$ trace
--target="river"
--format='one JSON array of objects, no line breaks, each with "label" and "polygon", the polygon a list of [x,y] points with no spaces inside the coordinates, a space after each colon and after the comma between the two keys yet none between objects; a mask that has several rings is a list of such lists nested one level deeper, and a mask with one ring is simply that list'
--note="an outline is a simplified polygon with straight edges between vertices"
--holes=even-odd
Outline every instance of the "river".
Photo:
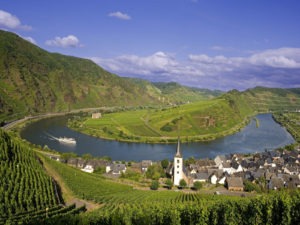
[{"label": "river", "polygon": [[[74,152],[80,155],[85,153],[89,153],[94,156],[109,156],[113,160],[140,161],[146,159],[155,161],[165,159],[172,160],[176,150],[176,144],[157,144],[135,143],[128,143],[101,139],[93,137],[71,130],[66,125],[68,116],[61,116],[41,120],[30,124],[22,130],[21,137],[34,144],[43,146],[47,145],[49,148],[54,149],[60,152]],[[293,137],[282,127],[274,121],[271,114],[261,114],[256,116],[259,121],[259,127],[256,127],[256,123],[254,119],[243,129],[238,133],[209,142],[187,143],[182,143],[181,148],[182,154],[184,158],[194,157],[197,158],[213,158],[217,155],[222,155],[232,153],[251,153],[264,151],[265,149],[270,150],[285,146],[294,142]],[[63,144],[52,138],[50,135],[57,137],[71,137],[76,139],[76,145]]]}]

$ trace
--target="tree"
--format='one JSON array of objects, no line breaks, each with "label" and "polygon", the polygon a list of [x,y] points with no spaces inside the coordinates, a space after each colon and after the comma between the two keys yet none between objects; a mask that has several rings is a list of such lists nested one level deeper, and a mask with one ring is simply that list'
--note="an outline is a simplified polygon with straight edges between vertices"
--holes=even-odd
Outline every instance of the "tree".
[{"label": "tree", "polygon": [[146,173],[146,177],[150,179],[157,179],[157,180],[161,177],[165,177],[165,173],[162,168],[159,164],[156,164],[149,166]]},{"label": "tree", "polygon": [[179,183],[179,187],[184,188],[188,185],[187,184],[185,180],[183,179],[181,179]]},{"label": "tree", "polygon": [[77,154],[72,152],[68,152],[70,153],[63,153],[61,156],[62,159],[66,161],[67,161],[72,158],[76,158],[77,156]]},{"label": "tree", "polygon": [[172,189],[173,185],[173,183],[171,179],[167,179],[165,183],[165,185],[169,188],[167,189]]},{"label": "tree", "polygon": [[195,183],[194,181],[193,189],[196,190],[200,190],[202,187],[202,183],[200,181],[196,181]]},{"label": "tree", "polygon": [[82,157],[84,160],[88,160],[92,159],[92,155],[88,153],[84,154],[83,153]]},{"label": "tree", "polygon": [[153,180],[150,187],[151,190],[157,190],[159,186],[159,184],[157,180]]},{"label": "tree", "polygon": [[167,168],[169,164],[169,160],[167,159],[165,159],[161,161],[161,165],[163,169],[166,169]]},{"label": "tree", "polygon": [[190,157],[184,161],[184,165],[187,166],[192,165],[190,164],[195,164],[196,162],[195,158],[194,157]]}]

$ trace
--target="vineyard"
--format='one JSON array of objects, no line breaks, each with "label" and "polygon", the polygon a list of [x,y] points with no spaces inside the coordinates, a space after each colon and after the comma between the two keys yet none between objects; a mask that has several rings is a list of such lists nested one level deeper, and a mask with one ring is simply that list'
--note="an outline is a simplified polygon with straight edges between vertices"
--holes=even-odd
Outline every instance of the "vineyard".
[{"label": "vineyard", "polygon": [[53,217],[58,217],[70,214],[76,214],[84,209],[82,208],[76,209],[75,206],[63,207],[59,205],[60,200],[53,179],[47,175],[41,163],[35,153],[24,144],[10,136],[6,133],[0,130],[0,224],[30,224],[34,221],[43,221],[48,218]]},{"label": "vineyard", "polygon": [[245,104],[237,105],[234,100],[220,97],[212,100],[193,103],[169,108],[146,110],[141,110],[104,114],[102,118],[98,119],[85,118],[83,121],[75,121],[69,122],[69,126],[72,128],[90,135],[111,139],[138,142],[176,142],[179,128],[183,142],[210,140],[236,132],[245,125],[245,118],[251,114],[252,110]]},{"label": "vineyard", "polygon": [[279,123],[283,125],[292,135],[297,142],[300,142],[300,113],[296,112],[290,112],[288,113],[277,113],[273,114],[273,118]]},{"label": "vineyard", "polygon": [[81,215],[77,222],[79,224],[137,224],[139,225],[148,224],[210,224],[216,225],[237,224],[300,224],[300,192],[278,192],[255,197],[248,197],[217,195],[206,195],[195,192],[187,193],[180,191],[164,190],[166,191],[137,190],[132,187],[110,180],[96,174],[88,174],[64,164],[45,158],[45,162],[52,166],[60,175],[74,194],[78,197],[100,203],[103,207]]},{"label": "vineyard", "polygon": [[252,199],[246,198],[234,198],[228,199],[217,196],[214,198],[202,198],[198,201],[169,203],[171,202],[147,202],[115,205],[115,207],[99,210],[83,215],[83,224],[136,224],[140,225],[159,224],[189,225],[190,224],[212,225],[241,224],[239,225],[260,224],[280,224],[284,225],[293,224],[299,224],[300,220],[300,214],[299,210],[300,204],[300,197],[299,193],[288,195],[290,194],[282,193]]}]

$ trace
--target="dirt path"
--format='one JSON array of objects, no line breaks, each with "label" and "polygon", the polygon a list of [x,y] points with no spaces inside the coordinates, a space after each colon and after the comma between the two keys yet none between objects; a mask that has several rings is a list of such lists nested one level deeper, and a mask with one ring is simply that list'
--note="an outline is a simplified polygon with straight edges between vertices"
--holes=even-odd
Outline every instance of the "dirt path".
[{"label": "dirt path", "polygon": [[84,205],[86,205],[86,208],[88,211],[96,209],[100,207],[101,207],[101,205],[93,202],[77,198],[73,193],[71,190],[65,183],[61,177],[55,170],[53,167],[51,167],[43,157],[40,157],[43,163],[43,165],[47,172],[59,185],[61,189],[63,197],[64,200],[66,205],[76,204],[76,207],[80,207]]}]

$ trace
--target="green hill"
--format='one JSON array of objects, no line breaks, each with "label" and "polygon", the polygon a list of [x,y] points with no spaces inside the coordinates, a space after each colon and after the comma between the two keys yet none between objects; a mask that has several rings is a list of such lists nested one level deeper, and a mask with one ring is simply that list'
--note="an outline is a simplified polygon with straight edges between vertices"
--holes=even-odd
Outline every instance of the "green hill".
[{"label": "green hill", "polygon": [[255,87],[257,88],[249,89],[240,93],[242,97],[246,100],[251,107],[258,112],[291,111],[293,111],[300,108],[300,88],[289,89],[273,88],[259,87]]},{"label": "green hill", "polygon": [[206,99],[216,96],[220,93],[218,92],[206,90],[201,90],[185,87],[175,83],[159,83],[153,84],[145,80],[129,78],[123,78],[106,71],[90,60],[63,55],[55,53],[50,53],[27,41],[12,33],[0,30],[0,121],[5,119],[10,120],[32,114],[48,112],[53,112],[68,111],[74,109],[99,107],[104,106],[132,106],[183,103]]},{"label": "green hill", "polygon": [[194,102],[189,104],[181,105],[173,107],[151,110],[139,110],[106,114],[101,119],[95,119],[87,118],[84,120],[70,122],[69,126],[79,131],[92,135],[110,139],[139,142],[176,142],[178,135],[180,134],[182,141],[204,141],[214,139],[218,137],[227,135],[235,132],[245,125],[248,116],[253,114],[253,110],[238,92],[233,92],[211,100]]},{"label": "green hill", "polygon": [[119,77],[104,70],[90,60],[67,56],[55,53],[50,53],[34,45],[12,33],[0,31],[0,113],[2,117],[19,116],[44,112],[48,112],[67,111],[71,109],[90,107],[110,106],[114,105],[123,106],[156,104],[160,103],[157,97],[159,93],[148,91],[139,85],[129,79]]},{"label": "green hill", "polygon": [[241,128],[247,123],[249,117],[261,112],[288,111],[294,111],[300,107],[300,100],[299,89],[279,89],[258,87],[241,92],[234,90],[228,92],[214,99],[203,101],[199,101],[188,104],[153,110],[140,110],[106,114],[101,118],[96,120],[88,118],[82,121],[74,121],[68,125],[76,130],[96,136],[104,138],[126,141],[141,142],[175,142],[179,134],[182,138],[182,141],[206,141],[237,132]]},{"label": "green hill", "polygon": [[194,88],[180,85],[180,84],[173,82],[165,83],[159,82],[155,82],[157,83],[153,83],[161,92],[164,96],[166,101],[172,101],[176,104],[178,104],[192,102],[203,100],[212,99],[212,98],[220,96],[223,92],[222,91],[214,90],[214,91],[206,89]]}]

